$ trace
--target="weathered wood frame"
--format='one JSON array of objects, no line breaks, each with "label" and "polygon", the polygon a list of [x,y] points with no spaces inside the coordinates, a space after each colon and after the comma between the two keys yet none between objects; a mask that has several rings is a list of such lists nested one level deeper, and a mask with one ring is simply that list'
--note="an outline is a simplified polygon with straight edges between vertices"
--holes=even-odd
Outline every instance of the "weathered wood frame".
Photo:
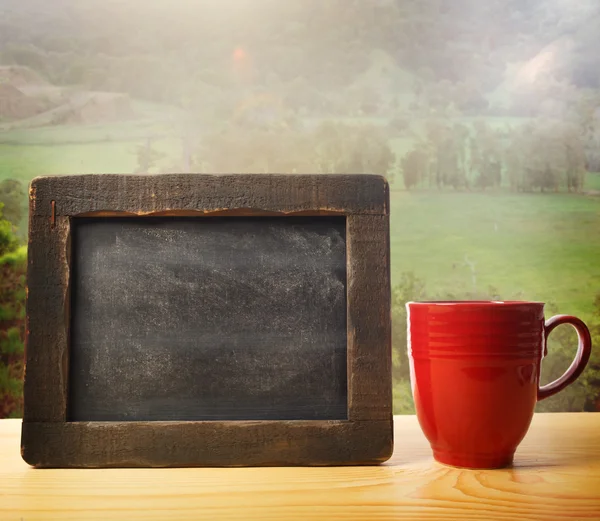
[{"label": "weathered wood frame", "polygon": [[[234,175],[175,174],[165,175],[104,175],[38,177],[31,182],[27,290],[26,363],[22,436],[22,457],[35,467],[134,467],[377,464],[389,458],[393,449],[389,243],[389,189],[384,177],[371,175]],[[151,216],[260,215],[343,215],[347,224],[347,301],[348,419],[339,421],[205,421],[179,422],[67,422],[69,358],[71,219],[86,216]]]}]

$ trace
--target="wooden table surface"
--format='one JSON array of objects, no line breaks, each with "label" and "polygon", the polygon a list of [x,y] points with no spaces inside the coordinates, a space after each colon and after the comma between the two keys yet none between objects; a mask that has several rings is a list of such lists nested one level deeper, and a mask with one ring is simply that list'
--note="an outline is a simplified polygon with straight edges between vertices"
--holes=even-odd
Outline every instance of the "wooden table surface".
[{"label": "wooden table surface", "polygon": [[509,520],[600,519],[600,413],[536,414],[529,432],[518,450],[513,468],[490,471],[470,471],[446,467],[435,463],[414,416],[395,417],[396,451],[388,464],[377,467],[292,468],[39,470],[31,468],[21,460],[19,450],[21,421],[0,419],[0,521],[67,520],[175,520],[220,519],[244,520],[301,519],[382,520],[403,519],[436,520]]}]

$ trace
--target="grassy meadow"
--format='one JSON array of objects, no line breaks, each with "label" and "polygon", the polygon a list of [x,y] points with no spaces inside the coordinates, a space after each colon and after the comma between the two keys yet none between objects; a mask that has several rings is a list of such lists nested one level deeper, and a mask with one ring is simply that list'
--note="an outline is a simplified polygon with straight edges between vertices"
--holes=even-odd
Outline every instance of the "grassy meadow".
[{"label": "grassy meadow", "polygon": [[7,178],[19,179],[27,182],[37,175],[55,175],[67,173],[121,173],[132,172],[137,165],[136,156],[136,147],[145,143],[148,138],[152,138],[152,146],[167,157],[176,157],[180,153],[180,142],[176,138],[179,129],[174,122],[182,118],[177,109],[156,104],[134,101],[132,105],[138,116],[135,120],[110,123],[86,124],[69,124],[32,128],[16,129],[0,132],[0,179]]},{"label": "grassy meadow", "polygon": [[565,194],[532,194],[425,192],[393,192],[391,199],[391,233],[392,281],[397,283],[400,273],[410,271],[427,282],[427,291],[432,294],[479,292],[488,294],[491,286],[499,298],[539,300],[555,305],[559,312],[589,317],[594,299],[600,288],[600,198]]}]

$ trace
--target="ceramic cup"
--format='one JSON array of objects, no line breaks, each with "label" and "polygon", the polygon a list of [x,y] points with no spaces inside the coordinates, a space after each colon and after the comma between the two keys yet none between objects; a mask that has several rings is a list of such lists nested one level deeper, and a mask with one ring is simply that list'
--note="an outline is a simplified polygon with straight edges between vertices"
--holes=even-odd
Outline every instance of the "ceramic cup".
[{"label": "ceramic cup", "polygon": [[[576,380],[585,368],[591,354],[591,338],[588,328],[580,319],[563,314],[544,321],[544,304],[536,302],[449,301],[445,302],[411,302],[407,303],[408,321],[408,348],[412,389],[418,420],[438,462],[454,466],[470,468],[498,468],[510,465],[517,447],[529,428],[536,402],[557,393]],[[551,331],[560,324],[571,324],[577,332],[579,344],[575,359],[563,376],[542,388],[539,384],[541,362],[546,352],[546,341]]]}]

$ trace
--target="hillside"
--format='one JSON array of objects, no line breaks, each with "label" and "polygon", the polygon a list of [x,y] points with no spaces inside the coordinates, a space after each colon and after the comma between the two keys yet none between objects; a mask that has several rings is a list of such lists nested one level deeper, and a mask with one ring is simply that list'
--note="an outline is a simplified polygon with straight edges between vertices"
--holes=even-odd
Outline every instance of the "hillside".
[{"label": "hillside", "polygon": [[[532,116],[531,99],[536,101],[534,112],[549,110],[555,113],[572,100],[573,91],[600,88],[600,56],[596,51],[600,42],[600,4],[589,2],[544,2],[537,0],[475,2],[471,0],[380,0],[376,1],[332,0],[325,3],[315,0],[227,0],[223,2],[181,0],[148,2],[91,0],[84,2],[57,0],[50,7],[40,0],[3,0],[0,4],[0,63],[26,65],[55,85],[78,85],[87,90],[123,92],[137,98],[189,107],[202,113],[207,110],[199,98],[211,100],[211,115],[257,91],[268,91],[284,98],[289,108],[319,114],[353,115],[358,109],[378,115],[393,110],[417,110],[422,97],[428,110],[446,95],[461,111],[479,115],[489,109],[510,116]],[[545,89],[533,88],[541,81]],[[548,89],[548,83],[561,87]]]}]

